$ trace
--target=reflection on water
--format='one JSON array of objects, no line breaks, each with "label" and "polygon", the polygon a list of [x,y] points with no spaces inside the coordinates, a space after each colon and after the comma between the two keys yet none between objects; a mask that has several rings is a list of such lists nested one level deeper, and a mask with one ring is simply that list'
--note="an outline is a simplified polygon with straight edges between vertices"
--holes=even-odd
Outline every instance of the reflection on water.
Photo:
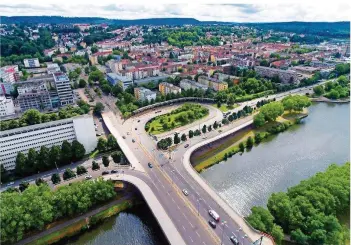
[{"label": "reflection on water", "polygon": [[309,116],[303,120],[302,124],[293,127],[287,131],[271,138],[271,140],[253,148],[250,153],[245,153],[241,156],[237,154],[223,163],[218,164],[203,172],[201,174],[236,211],[243,215],[248,215],[251,207],[255,205],[265,206],[269,197],[272,192],[286,191],[288,187],[298,184],[300,181],[309,177],[320,171],[324,171],[331,163],[341,164],[349,160],[350,139],[349,138],[350,131],[349,126],[349,104],[334,104],[318,103],[309,108]]}]

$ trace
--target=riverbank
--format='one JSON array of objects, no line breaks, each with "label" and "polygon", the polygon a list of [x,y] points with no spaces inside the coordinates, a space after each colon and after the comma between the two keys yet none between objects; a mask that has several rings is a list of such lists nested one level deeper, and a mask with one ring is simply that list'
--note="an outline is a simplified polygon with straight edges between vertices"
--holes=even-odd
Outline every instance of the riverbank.
[{"label": "riverbank", "polygon": [[135,202],[132,196],[129,195],[122,197],[92,211],[60,224],[53,226],[55,227],[48,226],[48,229],[40,233],[23,240],[17,243],[17,245],[36,245],[53,244],[63,240],[70,237],[75,236],[81,233],[88,231],[89,229],[93,229],[95,225],[112,216],[132,207]]},{"label": "riverbank", "polygon": [[315,98],[311,98],[309,99],[313,102],[319,102],[334,103],[350,103],[350,98],[343,99],[339,99],[335,100],[329,99],[325,97],[321,96],[322,97]]},{"label": "riverbank", "polygon": [[[191,161],[192,165],[197,172],[200,172],[220,162],[229,158],[238,153],[243,154],[244,152],[240,149],[239,145],[247,141],[250,136],[253,139],[257,134],[262,139],[258,142],[255,142],[255,144],[271,140],[273,136],[300,122],[300,120],[308,116],[307,110],[305,110],[301,113],[292,113],[286,112],[274,122],[268,123],[259,128],[255,128],[252,124],[232,134],[227,136],[197,150],[193,153],[191,157]],[[251,149],[249,146],[246,151],[250,151]]]}]

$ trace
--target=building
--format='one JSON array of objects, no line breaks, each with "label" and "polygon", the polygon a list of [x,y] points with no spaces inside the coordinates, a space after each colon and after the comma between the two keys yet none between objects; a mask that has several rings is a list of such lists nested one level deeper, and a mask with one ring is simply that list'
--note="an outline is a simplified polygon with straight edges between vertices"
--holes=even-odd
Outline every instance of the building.
[{"label": "building", "polygon": [[59,72],[60,72],[60,68],[58,64],[56,63],[49,63],[51,64],[47,64],[47,73],[49,74],[53,74]]},{"label": "building", "polygon": [[17,65],[13,65],[9,66],[5,66],[0,68],[0,94],[6,95],[4,94],[9,94],[14,90],[13,85],[15,82],[20,80],[19,72],[18,67]]},{"label": "building", "polygon": [[193,89],[193,90],[197,89],[206,91],[208,88],[208,86],[198,83],[196,81],[185,79],[184,79],[180,81],[180,87],[185,90]]},{"label": "building", "polygon": [[111,69],[112,73],[118,73],[118,71],[123,69],[122,64],[122,62],[112,59],[108,61],[107,60],[106,65]]},{"label": "building", "polygon": [[118,75],[114,73],[107,73],[107,81],[113,86],[117,84],[122,87],[123,90],[125,90],[128,86],[133,85],[133,80],[130,78],[123,76]]},{"label": "building", "polygon": [[255,69],[255,70],[260,76],[265,77],[271,78],[275,76],[278,76],[282,84],[283,83],[297,83],[299,82],[299,78],[297,72],[292,70],[283,70],[272,68],[260,66],[256,66]]},{"label": "building", "polygon": [[142,87],[137,87],[135,88],[134,89],[134,94],[136,98],[137,99],[142,101],[147,100],[150,102],[153,98],[154,101],[156,98],[156,92],[154,92],[146,88]]},{"label": "building", "polygon": [[85,147],[87,154],[96,148],[97,144],[93,117],[88,115],[84,115],[71,118],[55,121],[29,126],[3,131],[0,132],[0,161],[7,170],[14,170],[16,162],[16,157],[19,151],[25,154],[32,148],[38,151],[40,150],[41,146],[51,147],[55,145],[59,146],[66,140],[69,142],[76,140],[80,142]]},{"label": "building", "polygon": [[63,73],[55,73],[53,74],[56,90],[59,98],[60,104],[60,106],[64,106],[69,104],[73,104],[74,102],[73,93],[71,87],[71,85],[69,79],[67,75]]},{"label": "building", "polygon": [[15,108],[13,102],[14,101],[10,98],[6,98],[5,96],[0,96],[0,118],[8,116],[15,114]]},{"label": "building", "polygon": [[226,82],[222,82],[216,79],[207,77],[205,76],[200,76],[199,75],[198,80],[199,83],[209,87],[210,88],[216,91],[222,91],[228,89],[228,84]]},{"label": "building", "polygon": [[16,83],[18,92],[17,100],[19,104],[20,108],[22,112],[32,108],[40,110],[43,109],[51,109],[52,105],[49,92],[49,81],[53,77],[43,77],[40,79],[33,79],[22,82]]},{"label": "building", "polygon": [[35,68],[40,67],[40,64],[38,58],[32,58],[30,59],[24,59],[23,62],[25,67],[28,68]]},{"label": "building", "polygon": [[166,95],[172,93],[174,94],[181,93],[181,88],[169,83],[163,82],[159,84],[159,91],[160,91],[162,95]]}]

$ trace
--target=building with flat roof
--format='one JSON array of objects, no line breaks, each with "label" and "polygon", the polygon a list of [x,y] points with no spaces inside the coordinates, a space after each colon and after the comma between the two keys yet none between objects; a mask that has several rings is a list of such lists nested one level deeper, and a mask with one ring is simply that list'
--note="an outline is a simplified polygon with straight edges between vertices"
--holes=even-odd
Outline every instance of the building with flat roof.
[{"label": "building with flat roof", "polygon": [[134,89],[134,94],[136,98],[137,99],[142,101],[147,100],[150,102],[153,98],[154,101],[156,98],[156,92],[154,92],[149,89],[142,87],[137,87],[135,88]]},{"label": "building with flat roof", "polygon": [[4,96],[0,96],[0,118],[8,116],[15,114],[15,109],[13,101],[11,98],[7,98]]},{"label": "building with flat roof", "polygon": [[59,72],[60,72],[60,68],[58,64],[56,63],[49,63],[51,64],[47,64],[47,73],[49,74],[53,74]]},{"label": "building with flat roof", "polygon": [[192,80],[186,79],[182,79],[180,82],[180,87],[185,90],[193,89],[193,90],[197,89],[206,91],[208,88],[208,86],[204,85]]},{"label": "building with flat roof", "polygon": [[93,117],[89,115],[82,115],[76,117],[29,126],[3,131],[0,132],[0,161],[7,170],[14,170],[16,163],[16,159],[18,152],[21,152],[27,154],[30,148],[34,148],[36,151],[40,151],[41,146],[51,147],[55,145],[61,146],[64,140],[66,140],[71,143],[74,139],[78,141],[85,147],[87,153],[93,151],[97,145],[97,141],[94,124]]},{"label": "building with flat roof", "polygon": [[174,94],[181,93],[181,88],[174,85],[170,83],[164,82],[163,82],[159,84],[159,91],[160,91],[162,95],[166,95],[172,93]]},{"label": "building with flat roof", "polygon": [[198,80],[199,83],[209,87],[210,88],[216,91],[222,91],[228,89],[228,84],[225,82],[220,81],[216,79],[207,77],[205,76],[200,76],[199,75]]},{"label": "building with flat roof", "polygon": [[299,78],[297,72],[292,70],[284,70],[272,68],[261,66],[257,66],[256,65],[255,70],[260,76],[265,77],[271,78],[275,76],[278,76],[282,84],[283,83],[297,83],[299,82]]},{"label": "building with flat roof", "polygon": [[8,94],[8,95],[12,93],[14,88],[13,85],[15,82],[20,80],[19,72],[18,67],[17,65],[13,65],[9,66],[5,66],[0,68],[0,94],[4,94],[2,95]]},{"label": "building with flat roof", "polygon": [[113,86],[117,84],[124,90],[128,87],[128,86],[133,85],[133,80],[127,77],[118,75],[115,73],[107,73],[106,77],[108,82]]},{"label": "building with flat roof", "polygon": [[35,68],[40,67],[40,64],[38,58],[32,58],[30,59],[24,59],[23,62],[25,67],[28,68]]},{"label": "building with flat roof", "polygon": [[60,104],[60,106],[64,106],[69,104],[73,104],[74,102],[73,93],[71,87],[71,85],[69,79],[67,75],[63,73],[54,73],[53,76],[57,93],[59,98]]}]

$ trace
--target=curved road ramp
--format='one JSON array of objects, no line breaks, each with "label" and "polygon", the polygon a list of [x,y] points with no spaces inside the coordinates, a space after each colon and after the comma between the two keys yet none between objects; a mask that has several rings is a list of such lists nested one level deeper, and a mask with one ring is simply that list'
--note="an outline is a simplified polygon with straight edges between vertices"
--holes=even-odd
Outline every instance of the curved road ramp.
[{"label": "curved road ramp", "polygon": [[168,240],[170,244],[175,245],[186,245],[186,244],[173,223],[151,189],[144,181],[139,178],[129,175],[125,174],[121,176],[115,175],[107,175],[103,177],[106,180],[110,179],[115,180],[124,181],[130,183],[139,189],[148,205],[163,231]]}]

